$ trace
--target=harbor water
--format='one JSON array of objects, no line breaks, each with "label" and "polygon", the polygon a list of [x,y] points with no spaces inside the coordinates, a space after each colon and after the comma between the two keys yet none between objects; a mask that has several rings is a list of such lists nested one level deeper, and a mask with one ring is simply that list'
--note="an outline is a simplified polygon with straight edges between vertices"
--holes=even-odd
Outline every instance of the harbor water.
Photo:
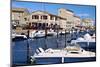
[{"label": "harbor water", "polygon": [[[38,38],[32,39],[22,40],[18,41],[20,40],[16,41],[12,41],[12,45],[11,43],[12,49],[12,64],[14,64],[18,65],[16,64],[21,65],[21,64],[24,65],[25,64],[26,66],[27,62],[27,45],[29,45],[29,54],[30,56],[35,55],[33,54],[37,51],[35,50],[40,47],[44,49],[44,50],[48,48],[52,48],[57,49],[59,48],[60,49],[65,47],[69,44],[72,39],[75,39],[87,33],[87,32],[80,32],[79,33],[67,34],[66,33],[66,38],[65,40],[65,35],[52,36],[48,36],[45,38]],[[78,44],[82,44],[85,45],[81,48],[84,48],[86,50],[96,52],[96,43],[89,43],[95,45],[93,46],[84,46],[88,43],[80,43]],[[53,60],[53,62],[57,63],[61,63],[61,58],[56,58],[54,61],[53,58],[47,60]],[[69,57],[69,60],[65,58],[64,62],[67,63],[67,61],[72,62],[72,59],[71,61]],[[86,59],[80,59],[82,60],[78,62],[87,61],[87,59]],[[93,30],[92,32],[88,32],[89,33],[91,34],[95,32]],[[40,58],[40,61],[44,60],[46,59],[42,59],[42,60]],[[46,63],[44,64],[51,64],[48,62]],[[75,58],[74,60],[76,60]],[[42,63],[44,62],[40,62]],[[92,62],[92,59],[91,60]]]}]

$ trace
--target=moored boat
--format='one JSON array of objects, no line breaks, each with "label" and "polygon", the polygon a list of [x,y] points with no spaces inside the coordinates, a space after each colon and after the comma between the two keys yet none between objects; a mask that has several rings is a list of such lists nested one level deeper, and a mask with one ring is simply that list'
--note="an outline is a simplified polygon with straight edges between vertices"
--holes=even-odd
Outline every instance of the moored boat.
[{"label": "moored boat", "polygon": [[75,40],[72,40],[71,43],[77,43],[83,48],[89,48],[96,49],[96,43],[95,38],[95,34],[92,36],[91,37],[88,33],[83,36],[85,37],[80,37]]},{"label": "moored boat", "polygon": [[48,29],[47,36],[56,36],[57,34],[58,33],[54,32],[54,30],[50,29],[49,31]]},{"label": "moored boat", "polygon": [[[42,48],[38,48],[36,51],[38,52],[36,53],[32,56],[31,57],[31,62],[33,62],[35,58],[35,65],[36,64],[51,64],[60,63],[64,63],[68,62],[66,63],[73,62],[78,62],[91,61],[95,61],[96,60],[95,56],[96,57],[94,52],[87,51],[77,46],[67,46],[66,48],[62,49],[53,49],[51,48],[44,50]],[[56,59],[56,63],[55,61]]]},{"label": "moored boat", "polygon": [[45,37],[45,31],[39,30],[41,31],[36,31],[35,34],[34,38],[38,38]]},{"label": "moored boat", "polygon": [[12,33],[12,37],[11,35],[13,41],[18,40],[22,40],[27,39],[27,36],[23,34],[20,34]]}]

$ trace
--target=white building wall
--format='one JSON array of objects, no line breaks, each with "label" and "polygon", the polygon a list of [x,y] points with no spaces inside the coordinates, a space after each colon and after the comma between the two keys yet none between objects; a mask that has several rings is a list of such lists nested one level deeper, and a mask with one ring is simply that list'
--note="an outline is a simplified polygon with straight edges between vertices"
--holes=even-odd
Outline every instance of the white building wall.
[{"label": "white building wall", "polygon": [[81,19],[77,17],[74,17],[74,28],[76,26],[80,26],[81,24]]},{"label": "white building wall", "polygon": [[66,21],[66,25],[69,31],[74,25],[74,13],[71,11],[61,8],[58,10],[58,16],[60,16],[67,19]]}]

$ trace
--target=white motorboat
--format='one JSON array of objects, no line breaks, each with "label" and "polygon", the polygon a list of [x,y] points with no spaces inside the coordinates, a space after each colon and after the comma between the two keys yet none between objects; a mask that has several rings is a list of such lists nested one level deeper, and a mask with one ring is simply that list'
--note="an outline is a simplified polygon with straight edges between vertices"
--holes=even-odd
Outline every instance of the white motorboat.
[{"label": "white motorboat", "polygon": [[72,40],[71,43],[82,42],[95,42],[95,34],[92,36],[91,37],[88,33],[84,35],[84,38],[82,37],[77,38],[76,40]]},{"label": "white motorboat", "polygon": [[12,33],[12,39],[17,38],[22,38],[26,39],[28,37],[26,35],[16,34],[17,33]]},{"label": "white motorboat", "polygon": [[47,33],[48,36],[53,36],[57,35],[56,31],[55,33],[54,30],[50,29]]},{"label": "white motorboat", "polygon": [[96,39],[96,37],[95,32],[92,37],[92,39]]},{"label": "white motorboat", "polygon": [[73,31],[73,33],[77,31],[73,30],[72,33]]},{"label": "white motorboat", "polygon": [[60,31],[59,34],[62,35],[66,34],[65,31]]},{"label": "white motorboat", "polygon": [[36,34],[36,30],[32,30],[34,31],[30,31],[29,36],[30,38],[34,38],[36,36],[35,32]]},{"label": "white motorboat", "polygon": [[45,31],[39,30],[41,31],[36,31],[35,34],[35,36],[33,37],[38,38],[46,36],[45,35]]},{"label": "white motorboat", "polygon": [[16,37],[14,36],[18,35],[16,33],[12,33],[11,35],[12,39]]},{"label": "white motorboat", "polygon": [[45,31],[41,30],[36,31],[38,30],[33,30],[35,31],[31,31],[29,35],[30,38],[38,38],[46,36],[45,35]]},{"label": "white motorboat", "polygon": [[[75,40],[72,40],[71,43],[80,43],[80,45],[82,48],[89,47],[96,48],[96,47],[95,34],[93,35],[95,36],[90,36],[88,33],[83,36],[85,37],[80,37]],[[82,43],[86,43],[87,44],[82,44]]]},{"label": "white motorboat", "polygon": [[27,37],[28,36],[24,35],[14,33],[10,36],[12,37],[12,41],[22,41],[27,39]]},{"label": "white motorboat", "polygon": [[79,30],[75,31],[78,33],[81,31]]},{"label": "white motorboat", "polygon": [[78,31],[72,30],[71,29],[70,34],[77,32]]},{"label": "white motorboat", "polygon": [[60,33],[58,34],[63,35],[71,33],[68,31],[62,30],[58,32]]},{"label": "white motorboat", "polygon": [[44,50],[42,48],[38,48],[36,51],[38,52],[36,53],[32,56],[31,57],[31,62],[34,62],[34,58],[36,63],[36,64],[40,64],[53,63],[57,63],[53,60],[57,60],[55,61],[59,60],[57,61],[61,63],[70,62],[78,62],[85,61],[94,60],[95,62],[95,53],[93,52],[87,51],[77,46],[67,46],[66,48],[62,49],[53,49],[51,48]]}]

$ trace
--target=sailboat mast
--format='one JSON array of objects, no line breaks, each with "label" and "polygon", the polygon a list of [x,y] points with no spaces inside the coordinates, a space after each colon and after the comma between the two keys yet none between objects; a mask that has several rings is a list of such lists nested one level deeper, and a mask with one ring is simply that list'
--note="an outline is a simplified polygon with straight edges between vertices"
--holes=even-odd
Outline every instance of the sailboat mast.
[{"label": "sailboat mast", "polygon": [[[44,24],[45,22],[45,50],[47,47],[46,41],[47,37],[47,25],[45,20]],[[42,0],[41,0],[43,8],[43,9],[45,13],[46,8],[45,10],[45,3],[42,2]]]},{"label": "sailboat mast", "polygon": [[27,64],[31,63],[30,62],[30,56],[29,45],[28,38],[29,40],[29,30],[28,28],[27,35]]},{"label": "sailboat mast", "polygon": [[59,42],[59,33],[58,35],[59,31],[59,26],[57,24],[56,26],[57,38],[58,42],[57,40],[57,49],[59,46],[58,47],[59,43],[58,45]]}]

